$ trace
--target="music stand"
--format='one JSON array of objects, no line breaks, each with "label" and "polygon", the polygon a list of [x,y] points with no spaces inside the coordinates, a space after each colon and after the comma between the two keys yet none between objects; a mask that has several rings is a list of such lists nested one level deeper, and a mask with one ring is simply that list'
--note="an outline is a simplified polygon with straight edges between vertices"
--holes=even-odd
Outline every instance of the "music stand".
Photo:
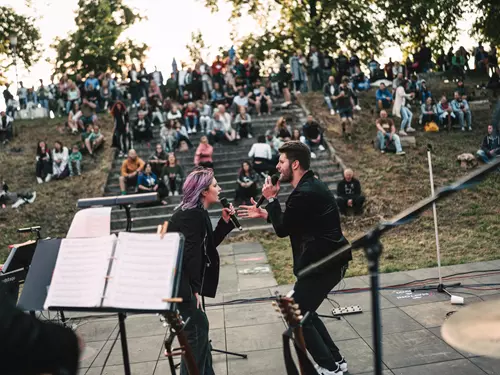
[{"label": "music stand", "polygon": [[353,250],[364,249],[368,262],[368,267],[370,274],[370,290],[372,302],[372,319],[373,341],[375,375],[382,375],[383,366],[382,361],[382,337],[380,303],[379,288],[379,260],[383,249],[380,238],[384,233],[396,227],[407,223],[417,218],[436,202],[453,194],[467,187],[471,184],[479,181],[491,172],[497,169],[500,165],[500,157],[451,184],[438,190],[435,195],[422,200],[385,222],[381,222],[374,228],[365,234],[358,237],[351,244],[344,246],[322,259],[306,267],[298,273],[298,279],[305,277],[318,270],[326,267],[341,255],[348,251]]}]

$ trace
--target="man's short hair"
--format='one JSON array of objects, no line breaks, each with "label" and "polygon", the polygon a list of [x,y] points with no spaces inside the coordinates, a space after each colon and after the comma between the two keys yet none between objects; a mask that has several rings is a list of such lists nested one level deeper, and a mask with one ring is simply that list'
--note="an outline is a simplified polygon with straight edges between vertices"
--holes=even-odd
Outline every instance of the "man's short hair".
[{"label": "man's short hair", "polygon": [[343,76],[342,78],[342,82],[347,82],[348,83],[349,82],[349,78],[347,76]]},{"label": "man's short hair", "polygon": [[303,143],[299,141],[290,141],[285,143],[279,148],[279,152],[285,154],[287,158],[292,164],[296,160],[298,161],[302,169],[306,170],[310,170],[310,163],[311,159],[310,152],[309,148]]}]

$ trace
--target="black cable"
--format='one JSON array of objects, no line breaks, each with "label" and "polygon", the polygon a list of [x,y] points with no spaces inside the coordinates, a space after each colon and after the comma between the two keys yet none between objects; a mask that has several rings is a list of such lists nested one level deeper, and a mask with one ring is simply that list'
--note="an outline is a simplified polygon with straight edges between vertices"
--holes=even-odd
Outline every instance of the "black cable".
[{"label": "black cable", "polygon": [[[104,348],[106,343],[105,343],[98,352],[94,359],[89,366],[86,371],[84,375],[87,375],[88,371],[92,368],[91,367],[95,361],[101,353],[102,352]],[[118,327],[119,323],[117,323],[113,331]],[[117,337],[116,336],[115,341],[116,343],[116,339],[118,336],[118,334]],[[109,356],[110,352],[109,354],[108,352],[108,358]],[[118,329],[118,333],[119,335],[119,331]],[[108,339],[109,341],[109,337],[108,335]],[[111,336],[112,333],[109,335]],[[110,351],[111,353],[111,350]]]}]

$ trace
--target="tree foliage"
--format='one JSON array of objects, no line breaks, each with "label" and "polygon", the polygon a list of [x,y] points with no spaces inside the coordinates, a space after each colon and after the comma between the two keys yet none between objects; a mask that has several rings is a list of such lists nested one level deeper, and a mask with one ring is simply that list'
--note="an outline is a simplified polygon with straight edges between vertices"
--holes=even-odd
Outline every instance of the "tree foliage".
[{"label": "tree foliage", "polygon": [[472,2],[476,9],[477,17],[473,25],[473,34],[480,39],[491,43],[496,46],[500,46],[500,2],[497,0],[476,0]]},{"label": "tree foliage", "polygon": [[13,58],[8,56],[12,53],[10,46],[9,36],[13,34],[17,36],[17,42],[16,53],[18,60],[22,62],[26,67],[30,67],[39,60],[41,53],[41,48],[39,42],[41,37],[39,31],[35,26],[32,18],[17,14],[11,7],[0,6],[0,65],[6,70],[13,65]]},{"label": "tree foliage", "polygon": [[148,46],[144,44],[138,44],[129,39],[119,41],[121,34],[132,25],[142,19],[140,15],[124,4],[122,0],[79,0],[79,6],[75,20],[77,29],[69,34],[67,38],[63,39],[57,38],[52,46],[57,52],[55,71],[61,73],[69,72],[70,73],[81,72],[85,74],[92,70],[99,72],[108,70],[119,72],[126,63],[135,60],[143,61]]},{"label": "tree foliage", "polygon": [[191,33],[191,43],[186,45],[186,49],[188,50],[191,60],[195,63],[206,56],[203,56],[207,53],[207,49],[211,47],[207,47],[204,41],[203,36],[199,29],[196,31]]}]

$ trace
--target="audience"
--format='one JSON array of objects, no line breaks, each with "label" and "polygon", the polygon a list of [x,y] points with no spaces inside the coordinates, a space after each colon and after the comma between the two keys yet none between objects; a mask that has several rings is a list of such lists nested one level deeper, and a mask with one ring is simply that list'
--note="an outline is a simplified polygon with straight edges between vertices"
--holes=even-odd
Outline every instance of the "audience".
[{"label": "audience", "polygon": [[421,124],[425,126],[427,124],[431,122],[435,122],[437,125],[439,122],[439,118],[436,105],[433,104],[433,100],[432,97],[427,97],[425,103],[421,105]]},{"label": "audience", "polygon": [[377,139],[379,143],[379,147],[382,154],[389,150],[393,148],[397,155],[404,155],[405,153],[402,149],[402,147],[399,136],[396,133],[396,128],[393,120],[389,118],[386,110],[380,111],[380,117],[376,120],[377,134]]},{"label": "audience", "polygon": [[314,120],[312,115],[308,115],[307,120],[302,129],[302,133],[305,139],[305,142],[308,146],[311,151],[311,157],[316,158],[314,151],[315,149],[319,149],[319,151],[325,151],[323,136],[323,131],[318,123]]},{"label": "audience", "polygon": [[198,101],[197,102],[197,107],[199,114],[199,121],[201,129],[201,131],[205,133],[207,132],[207,128],[211,120],[212,110],[212,109],[209,105],[200,100]]},{"label": "audience", "polygon": [[8,143],[12,138],[13,134],[13,118],[7,115],[5,111],[1,111],[0,114],[0,141],[4,144]]},{"label": "audience", "polygon": [[353,128],[352,130],[353,122],[353,108],[355,104],[353,99],[354,95],[353,91],[348,85],[349,81],[348,77],[344,76],[340,85],[338,86],[333,99],[337,104],[337,109],[340,115],[342,127],[342,135],[347,137],[350,141]]},{"label": "audience", "polygon": [[120,190],[122,195],[127,195],[127,189],[132,187],[135,189],[137,186],[138,175],[144,168],[145,164],[143,160],[138,157],[136,152],[134,149],[130,149],[128,153],[128,157],[123,161],[121,169],[121,174],[119,178],[119,182]]},{"label": "audience", "polygon": [[213,169],[213,161],[212,157],[213,153],[213,147],[209,144],[207,136],[201,136],[200,143],[197,148],[195,154],[194,162],[195,166],[199,166]]},{"label": "audience", "polygon": [[92,128],[92,130],[87,136],[85,139],[85,146],[91,157],[94,157],[94,151],[98,149],[104,141],[104,136],[101,134],[99,125],[98,124],[94,124]]},{"label": "audience", "polygon": [[148,162],[151,166],[152,172],[157,176],[161,176],[161,173],[164,165],[166,164],[168,157],[167,153],[163,150],[163,148],[161,144],[157,144],[155,148],[155,152],[149,157]]},{"label": "audience", "polygon": [[391,93],[386,87],[385,83],[380,83],[379,89],[377,90],[376,95],[377,106],[379,110],[388,109],[390,108],[393,103],[393,97]]},{"label": "audience", "polygon": [[81,174],[81,167],[82,155],[77,144],[72,147],[72,151],[68,158],[68,162],[69,174],[72,178],[75,174],[75,167],[76,169],[76,175],[80,176]]},{"label": "audience", "polygon": [[248,154],[248,157],[252,158],[253,168],[256,172],[262,176],[267,176],[270,172],[274,170],[273,162],[272,161],[273,157],[272,150],[270,145],[266,143],[266,136],[259,136],[257,139],[257,143],[253,144]]},{"label": "audience", "polygon": [[273,130],[267,130],[265,134],[266,139],[266,143],[271,147],[272,155],[272,164],[275,165],[278,163],[279,159],[279,148],[282,146],[283,142],[275,136]]},{"label": "audience", "polygon": [[361,186],[359,181],[353,177],[354,175],[352,169],[346,169],[344,172],[344,179],[338,184],[337,189],[337,203],[339,210],[342,214],[346,215],[348,207],[352,207],[354,211],[354,214],[362,214],[363,210],[363,206],[365,198],[361,193]]},{"label": "audience", "polygon": [[275,131],[277,138],[284,142],[288,141],[290,140],[292,135],[290,127],[287,125],[286,121],[287,121],[285,117],[283,116],[278,119],[276,124]]},{"label": "audience", "polygon": [[243,138],[252,138],[252,121],[251,117],[247,112],[244,106],[239,106],[239,112],[236,116],[234,123],[236,127],[236,131],[239,136]]},{"label": "audience", "polygon": [[218,111],[219,119],[221,122],[223,126],[224,135],[226,139],[229,143],[235,142],[236,140],[240,139],[240,135],[236,133],[236,131],[232,128],[231,123],[231,116],[230,114],[226,112],[226,110],[225,106],[221,105],[218,106]]},{"label": "audience", "polygon": [[407,94],[405,90],[406,83],[403,79],[400,83],[396,90],[395,99],[392,113],[393,115],[402,119],[400,127],[399,135],[406,136],[408,135],[407,132],[415,132],[415,129],[411,127],[413,115],[409,108],[407,107],[406,103],[406,99],[413,99],[415,95],[414,93]]},{"label": "audience", "polygon": [[137,182],[137,187],[138,193],[144,193],[157,192],[159,188],[158,179],[157,175],[152,171],[152,166],[149,162],[144,165],[144,171],[138,175]]},{"label": "audience", "polygon": [[163,168],[161,174],[161,178],[167,189],[169,196],[178,196],[182,188],[183,181],[184,177],[184,173],[182,168],[179,163],[174,153],[170,153],[168,156],[167,162]]},{"label": "audience", "polygon": [[272,112],[272,105],[273,103],[271,99],[271,95],[268,93],[264,85],[259,86],[259,93],[254,97],[255,103],[255,107],[257,112],[257,116],[261,116],[262,112],[267,113],[269,116]]},{"label": "audience", "polygon": [[78,134],[78,133],[80,129],[78,124],[79,120],[82,115],[82,113],[80,110],[79,104],[76,100],[73,104],[72,108],[68,115],[67,126],[73,135],[74,134]]},{"label": "audience", "polygon": [[52,177],[52,169],[53,165],[52,160],[52,155],[48,147],[44,141],[39,141],[37,146],[36,157],[36,175],[37,181],[40,185],[44,182],[49,182]]},{"label": "audience", "polygon": [[483,139],[480,150],[477,151],[477,157],[486,163],[488,163],[492,159],[500,155],[500,138],[498,134],[494,134],[494,130],[492,125],[488,125],[487,131],[488,133]]},{"label": "audience", "polygon": [[54,144],[54,148],[52,151],[52,160],[53,164],[52,169],[52,174],[55,179],[63,179],[69,175],[68,163],[69,159],[69,152],[67,147],[64,147],[60,141],[56,141]]},{"label": "audience", "polygon": [[242,204],[251,204],[252,199],[256,198],[257,194],[257,188],[258,176],[252,168],[251,164],[247,161],[243,161],[238,176],[236,189],[235,196],[235,206],[238,206]]},{"label": "audience", "polygon": [[187,128],[188,134],[195,134],[197,133],[198,123],[198,119],[199,113],[194,103],[190,102],[187,106],[184,112],[184,116],[185,126]]},{"label": "audience", "polygon": [[469,105],[467,101],[464,97],[461,97],[459,93],[455,91],[454,95],[454,99],[451,103],[452,110],[457,118],[462,131],[465,131],[465,125],[467,124],[469,131],[472,131],[472,122],[471,124],[472,117]]},{"label": "audience", "polygon": [[134,141],[145,141],[149,142],[153,137],[152,130],[151,128],[152,124],[150,118],[145,114],[147,113],[139,110],[138,116],[134,123],[133,127]]},{"label": "audience", "polygon": [[439,124],[443,126],[446,126],[447,131],[451,131],[452,124],[453,118],[455,118],[456,117],[451,106],[448,102],[446,96],[447,95],[443,95],[440,101],[437,106],[437,113],[439,117]]}]

